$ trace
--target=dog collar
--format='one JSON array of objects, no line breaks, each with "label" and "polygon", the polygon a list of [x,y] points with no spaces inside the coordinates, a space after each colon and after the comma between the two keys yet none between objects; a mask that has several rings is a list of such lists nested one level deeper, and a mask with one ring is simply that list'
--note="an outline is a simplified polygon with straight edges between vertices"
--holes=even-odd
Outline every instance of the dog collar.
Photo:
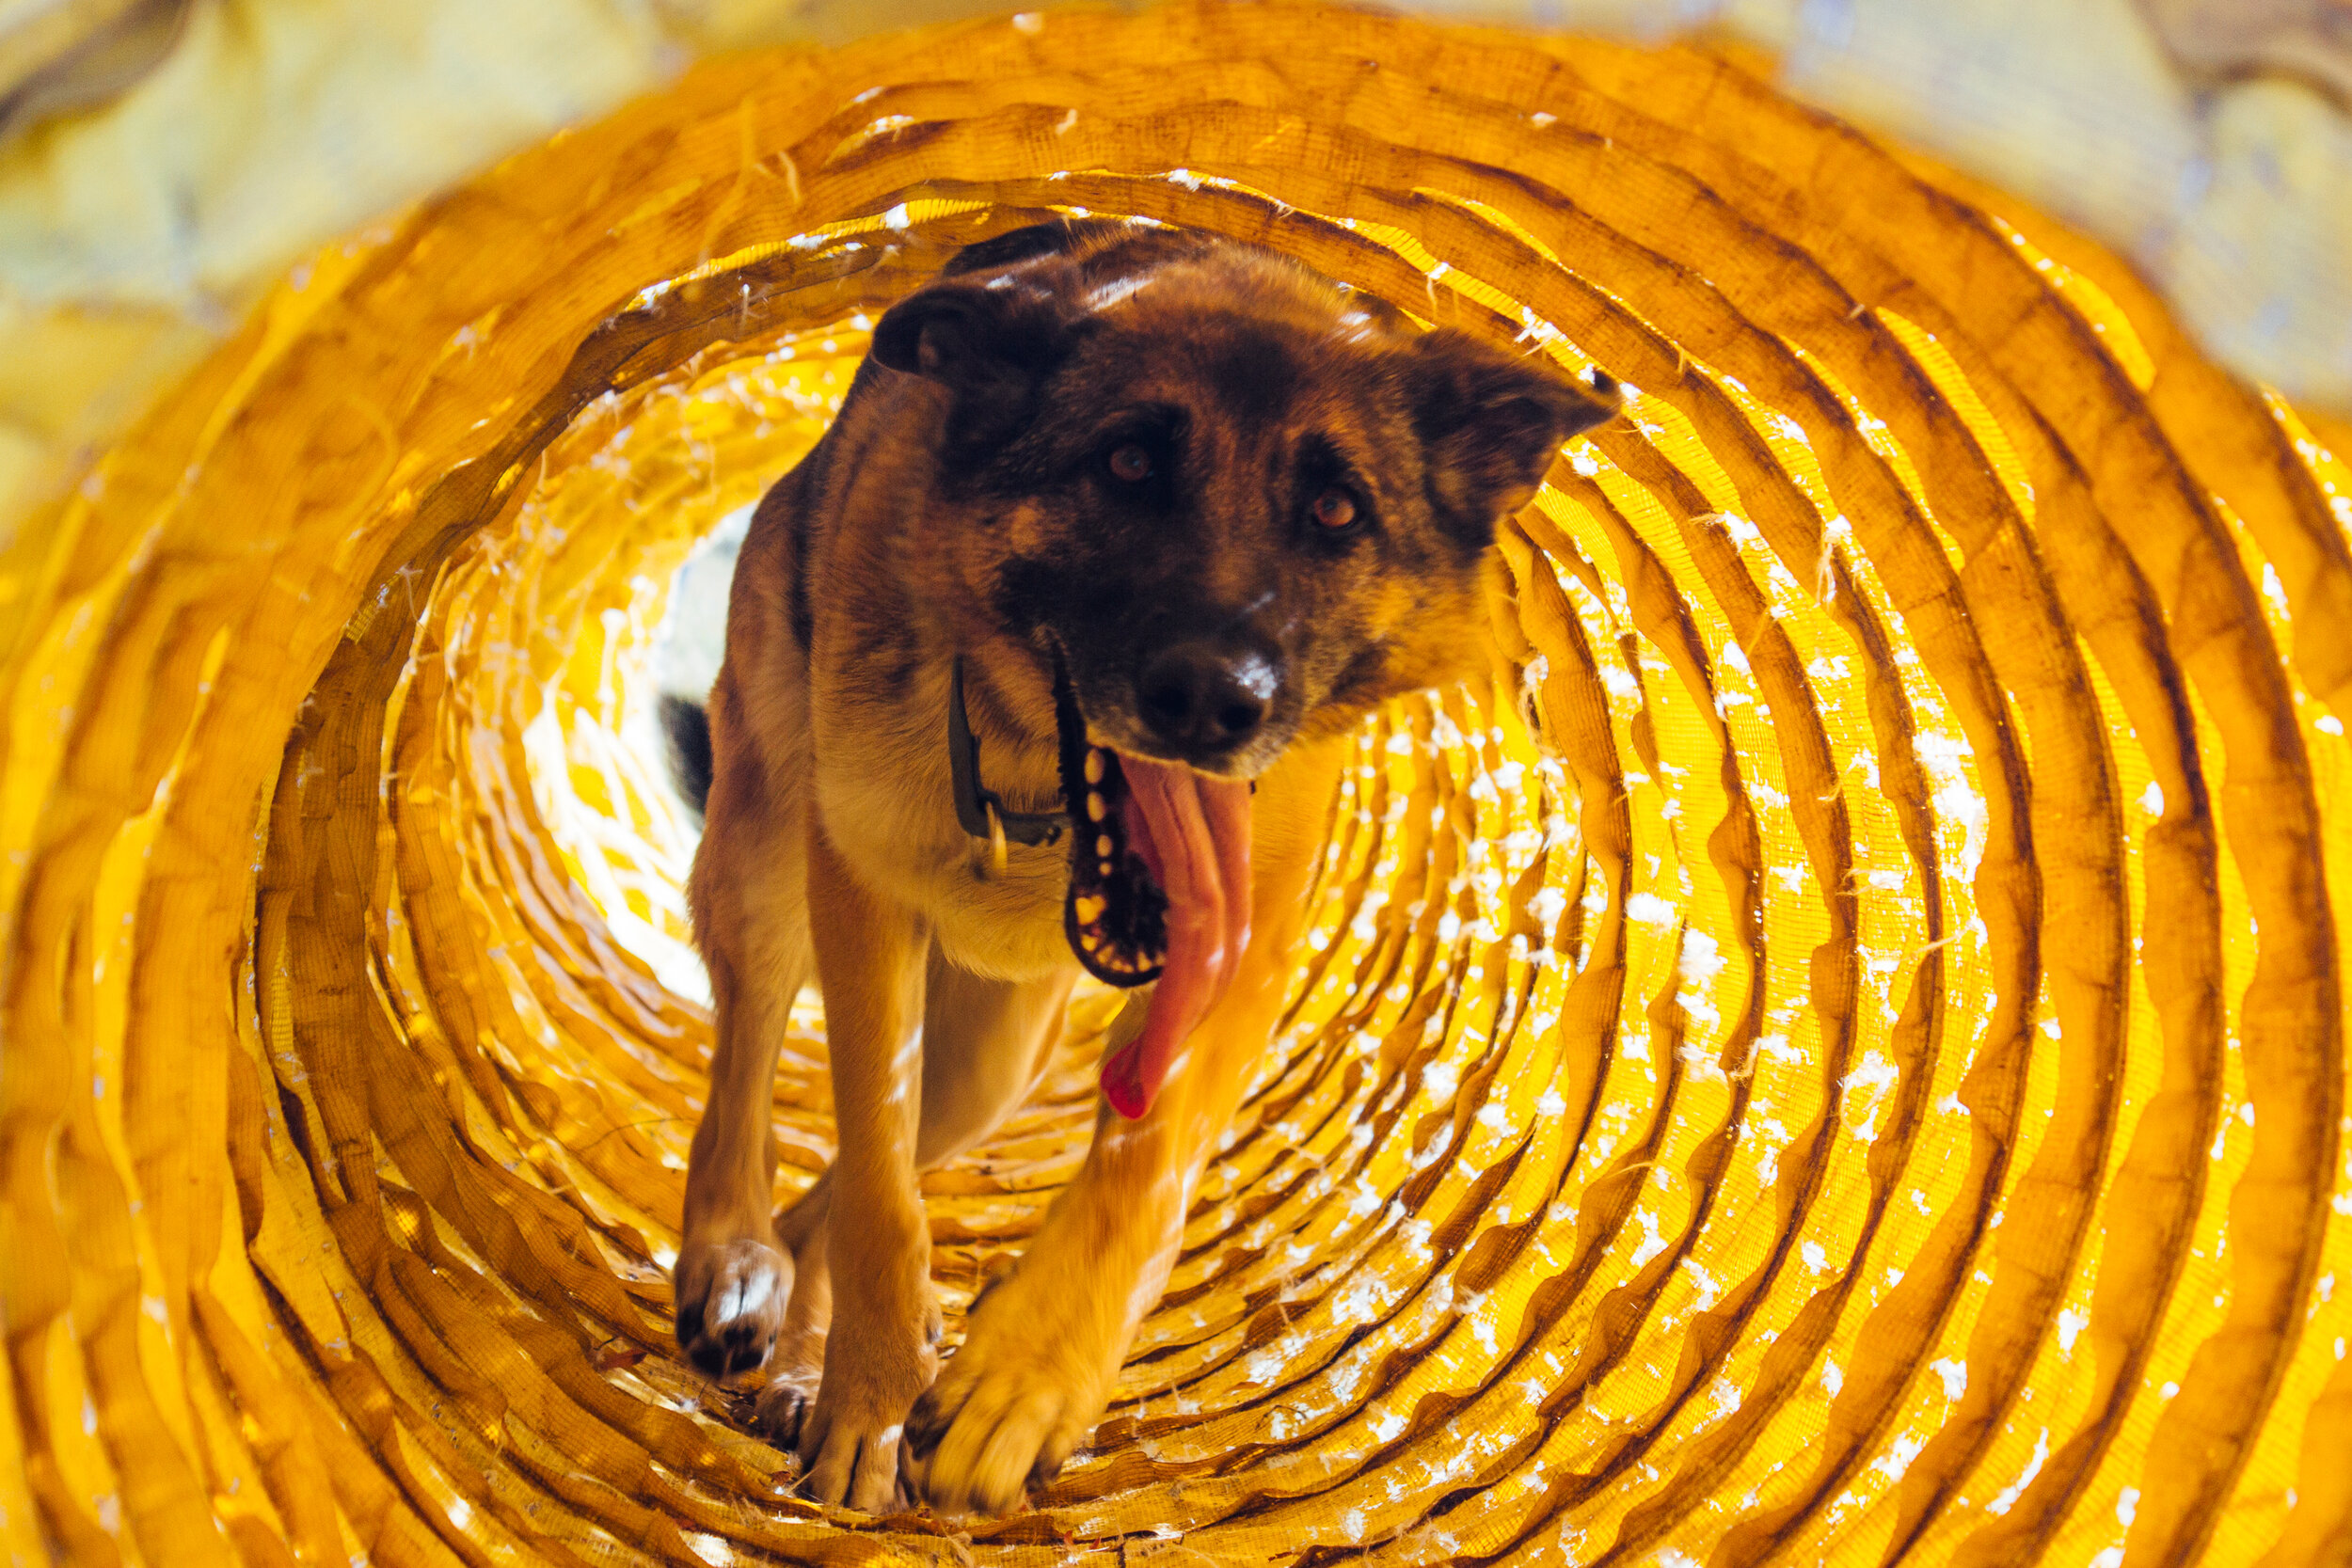
[{"label": "dog collar", "polygon": [[977,740],[970,726],[965,704],[963,660],[959,655],[952,663],[947,727],[952,789],[958,821],[967,835],[993,843],[1007,839],[1027,846],[1050,844],[1061,837],[1065,819],[1063,812],[1025,813],[1009,810],[999,796],[982,785],[979,775]]}]

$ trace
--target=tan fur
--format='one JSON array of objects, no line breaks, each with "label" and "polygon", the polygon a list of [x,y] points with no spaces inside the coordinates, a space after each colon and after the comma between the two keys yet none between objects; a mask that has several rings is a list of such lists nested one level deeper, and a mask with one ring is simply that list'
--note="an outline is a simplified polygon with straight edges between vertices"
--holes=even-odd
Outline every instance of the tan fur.
[{"label": "tan fur", "polygon": [[[1058,1465],[1094,1425],[1132,1335],[1168,1277],[1192,1188],[1276,1023],[1346,733],[1372,704],[1476,666],[1493,516],[1524,500],[1559,440],[1606,415],[1611,401],[1448,334],[1418,339],[1388,313],[1257,250],[1093,224],[1020,237],[893,310],[827,441],[764,500],[744,544],[731,601],[726,660],[709,705],[715,771],[691,893],[719,1015],[711,1097],[693,1146],[676,1282],[681,1342],[714,1371],[775,1362],[759,1419],[801,1452],[812,1496],[873,1511],[915,1496],[944,1510],[1002,1510]],[[1059,809],[1050,646],[1066,648],[1090,728],[1108,742],[1153,754],[1126,690],[1125,643],[1174,594],[1262,630],[1288,683],[1265,730],[1213,769],[1254,776],[1254,934],[1231,990],[1192,1035],[1150,1114],[1132,1124],[1103,1109],[1089,1156],[1025,1254],[979,1307],[943,1373],[917,1173],[981,1139],[1019,1104],[1046,1065],[1076,970],[1061,927],[1067,850],[1012,846],[1001,876],[955,819],[944,728],[952,660],[961,654],[988,784],[1018,811]],[[840,1153],[816,1189],[771,1221],[771,1080],[790,999],[812,977],[825,996]],[[1144,516],[1086,475],[1083,438],[1112,403],[1182,409],[1183,499]],[[1378,516],[1380,532],[1343,548],[1302,531],[1287,476],[1327,447]],[[1089,596],[1108,597],[1093,622],[1056,619]]]}]

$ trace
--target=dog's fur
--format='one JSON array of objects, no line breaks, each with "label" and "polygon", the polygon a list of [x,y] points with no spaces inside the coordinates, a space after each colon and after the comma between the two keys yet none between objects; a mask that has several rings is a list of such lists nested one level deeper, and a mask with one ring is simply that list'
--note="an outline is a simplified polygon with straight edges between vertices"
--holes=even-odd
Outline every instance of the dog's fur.
[{"label": "dog's fur", "polygon": [[[714,1373],[776,1363],[758,1407],[762,1426],[798,1448],[813,1497],[877,1512],[911,1494],[946,1511],[1006,1509],[1086,1437],[1175,1256],[1191,1187],[1275,1025],[1346,736],[1374,704],[1480,667],[1496,519],[1527,501],[1562,442],[1613,412],[1616,395],[1449,330],[1420,334],[1393,311],[1262,250],[1174,230],[1094,221],[1025,229],[964,250],[939,279],[885,314],[836,423],[757,509],[733,581],[724,667],[710,697],[713,773],[691,895],[719,1018],[710,1099],[693,1142],[675,1286],[680,1343]],[[1145,1115],[1132,1123],[1103,1110],[1087,1161],[1015,1267],[986,1296],[943,1373],[917,1173],[980,1140],[1023,1101],[1054,1050],[1077,968],[1063,925],[1067,853],[1014,844],[1000,867],[957,824],[944,733],[952,662],[960,655],[988,783],[1016,811],[1059,808],[1054,665],[1057,651],[1097,743],[1254,781],[1254,935]],[[1225,752],[1170,751],[1137,703],[1138,667],[1176,639],[1243,638],[1266,686],[1263,720]],[[812,974],[825,1000],[840,1152],[808,1195],[772,1217],[771,1078],[790,1003]],[[1152,461],[1144,482],[1113,478],[1104,452],[1141,447]],[[1324,499],[1338,486],[1357,520],[1338,531]]]}]

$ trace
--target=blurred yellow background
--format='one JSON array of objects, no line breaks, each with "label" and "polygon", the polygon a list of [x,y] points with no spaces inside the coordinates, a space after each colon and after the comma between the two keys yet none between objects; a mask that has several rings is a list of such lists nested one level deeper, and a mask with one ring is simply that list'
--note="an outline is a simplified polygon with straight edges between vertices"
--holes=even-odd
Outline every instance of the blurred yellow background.
[{"label": "blurred yellow background", "polygon": [[[194,363],[294,260],[553,133],[606,112],[711,54],[785,42],[835,43],[900,26],[1001,8],[951,0],[0,0],[0,527],[72,477],[168,380]],[[1993,182],[2095,237],[2139,267],[2219,359],[2312,408],[2352,411],[2352,0],[1439,0],[1406,8],[1427,14],[1651,41],[1699,37],[1755,52],[1785,90]]]}]

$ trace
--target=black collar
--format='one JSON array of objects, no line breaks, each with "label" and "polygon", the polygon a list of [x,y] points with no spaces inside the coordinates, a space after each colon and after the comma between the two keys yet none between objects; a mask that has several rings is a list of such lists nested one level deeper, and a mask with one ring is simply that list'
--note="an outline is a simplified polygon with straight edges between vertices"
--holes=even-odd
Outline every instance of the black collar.
[{"label": "black collar", "polygon": [[1055,843],[1064,831],[1064,812],[1025,813],[1010,811],[997,795],[980,784],[977,739],[971,730],[965,706],[962,657],[958,656],[952,665],[947,727],[953,797],[958,820],[963,831],[975,839],[993,840],[1000,833],[1007,839],[1027,846]]}]

